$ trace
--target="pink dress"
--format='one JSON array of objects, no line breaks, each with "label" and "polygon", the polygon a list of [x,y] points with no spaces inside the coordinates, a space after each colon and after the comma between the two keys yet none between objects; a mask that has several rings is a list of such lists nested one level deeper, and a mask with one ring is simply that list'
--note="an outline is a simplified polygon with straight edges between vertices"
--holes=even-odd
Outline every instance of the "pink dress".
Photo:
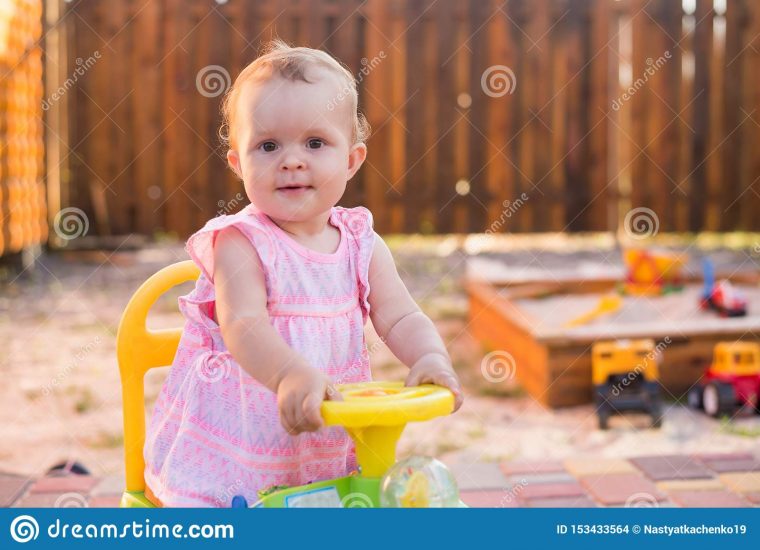
[{"label": "pink dress", "polygon": [[255,380],[237,364],[226,348],[213,315],[215,303],[213,251],[215,236],[221,229],[235,225],[253,244],[264,266],[269,320],[287,343],[338,384],[370,380],[369,358],[363,328],[369,313],[368,268],[375,237],[371,213],[365,208],[332,207],[330,223],[341,231],[340,243],[335,253],[321,253],[300,245],[255,206],[249,205],[237,214],[217,216],[189,238],[185,249],[202,271],[193,291],[178,300],[186,322],[176,356],[149,419],[144,450],[146,483],[165,507],[228,507],[233,496],[240,493],[251,503],[258,501],[257,491],[275,485],[295,485],[347,475],[357,468],[353,443],[342,427],[332,427],[296,436],[289,435],[280,424],[275,394]]}]

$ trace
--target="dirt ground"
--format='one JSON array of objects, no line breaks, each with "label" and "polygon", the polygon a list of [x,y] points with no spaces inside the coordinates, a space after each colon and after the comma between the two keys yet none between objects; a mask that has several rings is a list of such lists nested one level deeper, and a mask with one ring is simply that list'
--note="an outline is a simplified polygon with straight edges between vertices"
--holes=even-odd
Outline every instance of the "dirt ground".
[{"label": "dirt ground", "polygon": [[[17,276],[6,274],[0,285],[0,374],[4,380],[0,410],[0,470],[39,476],[58,461],[74,457],[99,476],[116,474],[123,469],[121,396],[115,352],[115,336],[120,315],[132,292],[152,273],[172,262],[187,258],[181,244],[169,242],[155,243],[147,247],[132,247],[128,239],[115,251],[47,253],[40,258],[35,271]],[[589,238],[577,243],[559,235],[538,241],[519,239],[484,242],[482,238],[388,238],[402,277],[420,306],[435,321],[466,387],[466,403],[456,415],[406,427],[399,454],[432,454],[449,462],[601,456],[614,457],[661,453],[751,451],[760,454],[760,416],[741,415],[729,421],[713,420],[670,401],[661,430],[648,429],[646,417],[613,417],[610,431],[599,432],[591,404],[553,411],[541,407],[516,384],[495,386],[482,376],[480,366],[484,351],[467,331],[467,301],[461,285],[468,258],[474,255],[502,260],[509,265],[553,270],[599,262],[619,267],[618,256],[608,238]],[[375,379],[400,379],[406,372],[368,325],[367,336]],[[148,322],[154,327],[181,325],[182,318],[176,310],[176,298],[190,289],[188,285],[161,299]],[[741,269],[758,269],[758,246],[712,251],[725,263]],[[167,369],[156,369],[146,377],[146,402],[151,408]]]}]

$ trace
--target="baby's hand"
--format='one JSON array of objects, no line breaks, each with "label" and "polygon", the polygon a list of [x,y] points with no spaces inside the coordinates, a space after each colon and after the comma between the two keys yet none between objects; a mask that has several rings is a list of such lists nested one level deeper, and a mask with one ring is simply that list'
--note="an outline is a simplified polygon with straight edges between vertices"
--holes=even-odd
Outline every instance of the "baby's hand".
[{"label": "baby's hand", "polygon": [[342,400],[342,396],[334,387],[330,378],[315,368],[306,365],[292,368],[285,375],[280,382],[277,389],[278,406],[282,425],[289,434],[294,435],[307,431],[315,431],[323,427],[323,420],[320,413],[321,402],[326,398],[332,400]]},{"label": "baby's hand", "polygon": [[463,395],[461,385],[449,359],[438,353],[428,353],[418,360],[411,368],[405,382],[405,386],[410,386],[419,385],[425,383],[430,383],[445,387],[451,390],[455,397],[455,402],[454,411],[458,410],[461,406],[463,401]]}]

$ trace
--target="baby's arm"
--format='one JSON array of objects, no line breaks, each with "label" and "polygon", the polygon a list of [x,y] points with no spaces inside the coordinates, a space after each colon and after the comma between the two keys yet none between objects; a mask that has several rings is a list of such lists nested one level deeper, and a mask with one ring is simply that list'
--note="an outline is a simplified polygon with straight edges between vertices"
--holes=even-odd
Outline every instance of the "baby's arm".
[{"label": "baby's arm", "polygon": [[409,293],[399,276],[389,248],[380,236],[376,234],[375,243],[369,268],[370,306],[370,317],[377,333],[401,362],[410,367],[410,372],[405,384],[414,385],[429,382],[448,387],[454,392],[456,399],[455,410],[461,406],[463,397],[460,384],[451,364],[451,360],[444,344],[431,319],[423,313]]},{"label": "baby's arm", "polygon": [[217,236],[214,247],[214,283],[216,295],[216,315],[225,345],[240,366],[254,378],[271,390],[277,393],[280,416],[283,427],[291,434],[318,429],[323,425],[319,409],[326,394],[339,399],[328,377],[309,364],[307,360],[290,347],[271,324],[266,307],[267,299],[264,273],[259,257],[250,241],[235,228],[223,229]]}]

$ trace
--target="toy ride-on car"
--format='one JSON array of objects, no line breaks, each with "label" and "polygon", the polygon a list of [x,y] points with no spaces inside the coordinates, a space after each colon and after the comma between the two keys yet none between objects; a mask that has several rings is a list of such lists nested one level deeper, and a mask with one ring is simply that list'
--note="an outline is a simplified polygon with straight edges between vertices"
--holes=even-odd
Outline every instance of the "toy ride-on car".
[{"label": "toy ride-on car", "polygon": [[708,415],[715,417],[733,414],[739,407],[747,406],[756,411],[760,408],[759,400],[760,390],[760,344],[751,342],[721,342],[715,345],[712,364],[708,368],[700,380],[688,393],[688,402],[691,407],[704,410]]},{"label": "toy ride-on car", "polygon": [[660,394],[658,360],[653,340],[648,339],[641,340],[624,340],[596,342],[592,349],[592,377],[594,398],[600,429],[607,429],[610,415],[627,411],[637,411],[647,413],[651,416],[653,427],[660,428],[662,420],[662,410]]},{"label": "toy ride-on car", "polygon": [[[319,481],[297,487],[275,487],[259,492],[260,501],[248,504],[240,494],[232,499],[232,507],[434,507],[463,506],[453,476],[441,462],[428,457],[414,457],[395,463],[396,444],[407,422],[426,420],[451,413],[454,406],[454,396],[448,389],[428,384],[406,388],[402,382],[366,382],[336,386],[344,401],[324,401],[321,410],[325,425],[342,425],[354,440],[359,472],[337,479]],[[126,476],[126,486],[119,507],[156,507],[145,495],[143,447],[145,440],[144,375],[153,367],[171,365],[179,343],[181,328],[153,330],[146,328],[147,313],[158,298],[173,287],[198,278],[200,271],[190,260],[167,266],[149,278],[132,296],[122,316],[117,335],[117,354],[122,385]]]}]

